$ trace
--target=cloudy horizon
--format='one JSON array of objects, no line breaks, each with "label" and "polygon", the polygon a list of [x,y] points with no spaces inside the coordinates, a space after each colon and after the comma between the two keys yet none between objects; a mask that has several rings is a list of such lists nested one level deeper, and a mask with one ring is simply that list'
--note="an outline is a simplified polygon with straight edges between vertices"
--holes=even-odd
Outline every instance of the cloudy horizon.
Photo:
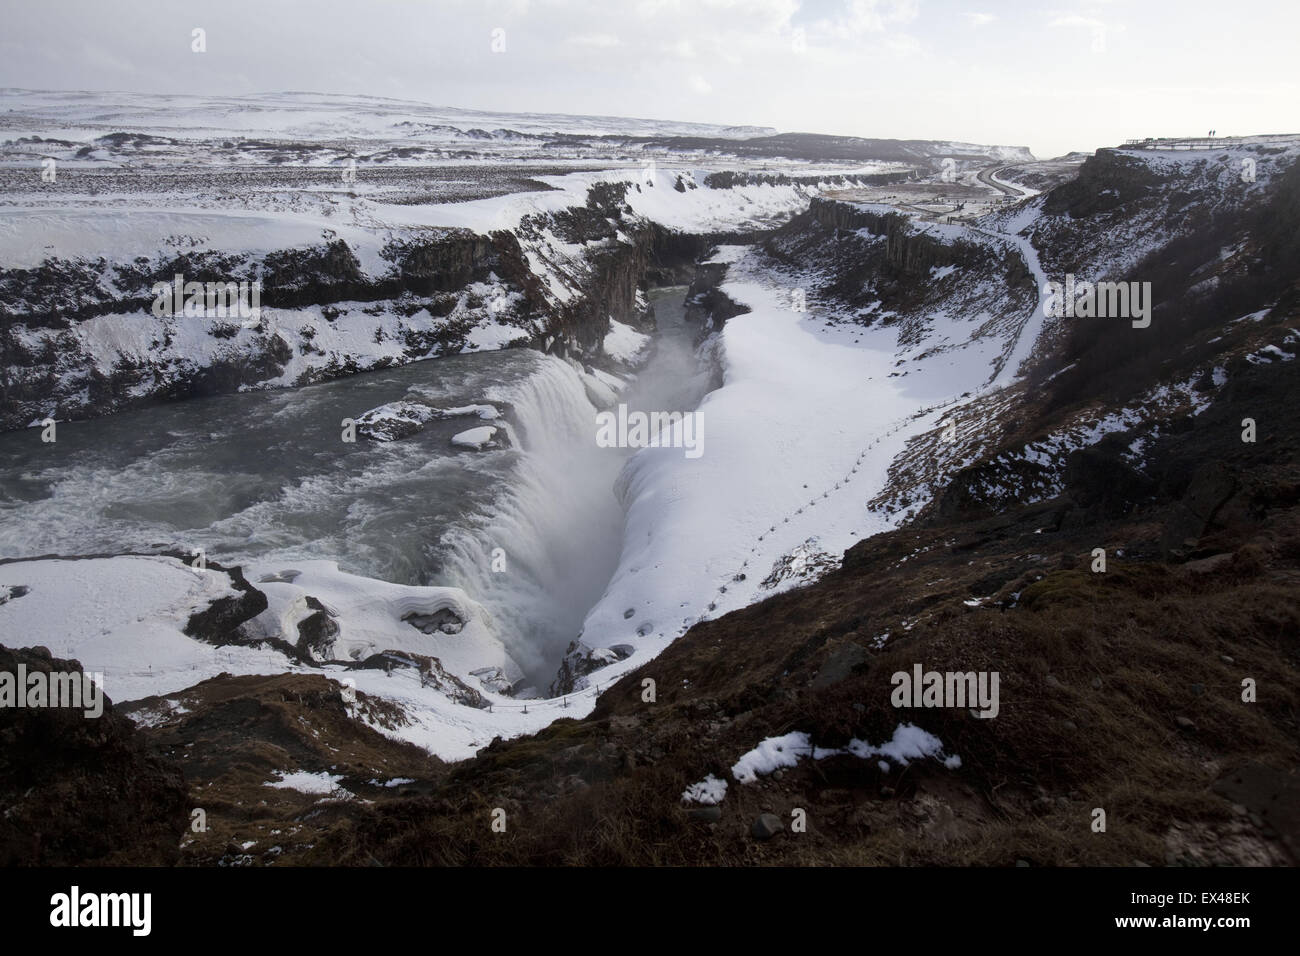
[{"label": "cloudy horizon", "polygon": [[[435,2],[295,0],[272,4],[235,0],[170,5],[154,0],[108,5],[76,0],[10,9],[0,60],[0,86],[33,89],[234,95],[290,90],[385,97],[480,110],[622,116],[880,138],[949,140],[1028,147],[1040,158],[1151,136],[1293,132],[1297,84],[1288,67],[1300,9],[1280,2],[1233,15],[1203,0],[1179,5],[1175,15],[1151,3],[1090,0],[1053,5],[937,0],[653,0],[603,4],[589,0],[439,0]],[[205,52],[192,51],[194,30],[203,30]]]}]

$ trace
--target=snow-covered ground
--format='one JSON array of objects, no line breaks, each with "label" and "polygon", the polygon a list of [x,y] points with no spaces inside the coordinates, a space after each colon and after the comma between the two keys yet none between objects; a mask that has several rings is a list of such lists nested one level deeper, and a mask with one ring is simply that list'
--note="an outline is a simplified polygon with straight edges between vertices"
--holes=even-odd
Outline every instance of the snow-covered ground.
[{"label": "snow-covered ground", "polygon": [[[579,679],[576,692],[559,700],[517,700],[496,692],[520,676],[475,602],[458,589],[411,588],[354,577],[323,561],[247,566],[249,581],[298,570],[292,582],[258,584],[273,604],[260,620],[266,634],[293,641],[310,593],[336,614],[343,630],[334,658],[392,649],[438,658],[447,672],[481,694],[491,710],[458,703],[414,669],[348,670],[327,665],[322,671],[401,705],[409,720],[403,727],[380,728],[447,758],[466,757],[495,737],[537,730],[559,715],[579,716],[592,708],[598,688],[645,662],[702,617],[741,607],[834,562],[855,541],[890,527],[893,520],[865,508],[884,485],[889,464],[911,436],[932,428],[945,407],[990,385],[991,373],[1001,364],[1004,381],[1012,375],[1042,325],[1030,315],[1010,324],[1010,337],[981,334],[987,315],[931,314],[923,342],[901,345],[898,326],[834,325],[813,301],[806,313],[792,310],[791,289],[775,282],[743,247],[722,247],[714,259],[731,264],[722,291],[751,310],[728,321],[711,344],[723,364],[723,386],[708,395],[699,410],[709,436],[702,456],[688,459],[678,447],[644,448],[632,457],[617,485],[627,519],[620,560],[607,589],[585,618],[581,638],[592,649],[620,646],[629,656]],[[91,669],[103,669],[121,698],[174,692],[221,671],[261,673],[289,670],[279,654],[201,646],[178,632],[185,618],[178,610],[194,585],[191,572],[182,568],[148,588],[155,595],[170,594],[167,605],[152,610],[161,646],[174,649],[155,662],[127,612],[120,620],[96,606],[72,622],[33,616],[19,633],[60,634]],[[809,187],[755,186],[726,191],[642,186],[627,196],[636,213],[688,229],[736,228],[803,207],[812,191]],[[524,209],[558,208],[577,199],[594,178],[580,173],[566,198],[555,192],[461,204],[451,212],[460,225],[517,222]],[[455,635],[423,632],[402,618],[432,614],[449,607],[465,625]],[[645,346],[632,329],[614,325],[605,348],[623,359]],[[0,583],[19,583],[39,566],[25,562],[0,568]],[[119,641],[133,648],[130,668],[104,649]],[[23,605],[39,607],[29,596],[0,607],[0,621]],[[932,226],[952,237],[982,238],[960,226]],[[988,243],[1020,245],[1024,239],[982,234]]]},{"label": "snow-covered ground", "polygon": [[[520,655],[499,636],[513,625],[494,596],[487,534],[461,545],[482,578],[462,587],[412,587],[351,575],[328,560],[247,562],[243,572],[271,601],[250,630],[292,643],[315,598],[341,629],[328,659],[357,661],[384,650],[438,659],[444,673],[289,663],[279,651],[206,645],[181,633],[190,614],[232,591],[223,571],[198,572],[171,558],[22,561],[0,566],[0,587],[30,589],[0,604],[0,623],[9,643],[43,644],[102,673],[115,700],[173,694],[218,673],[320,672],[399,705],[407,722],[378,728],[450,759],[467,757],[495,737],[536,731],[557,717],[589,713],[599,689],[650,659],[701,618],[721,614],[816,576],[856,541],[892,527],[904,517],[867,508],[886,487],[890,464],[907,443],[954,409],[1013,381],[1046,327],[1039,302],[1020,315],[994,316],[975,308],[934,308],[913,325],[844,323],[816,300],[796,312],[791,277],[774,275],[748,247],[721,246],[711,260],[729,268],[722,292],[750,310],[727,321],[705,347],[721,364],[722,383],[697,409],[707,435],[702,456],[688,457],[674,440],[633,453],[615,485],[627,521],[613,576],[582,622],[581,640],[608,664],[578,680],[575,692],[557,700],[521,699],[502,692],[521,678]],[[391,267],[381,254],[389,240],[434,228],[520,231],[523,255],[553,303],[571,302],[584,251],[546,228],[521,230],[525,220],[584,205],[593,184],[628,183],[625,199],[635,217],[686,233],[741,231],[781,223],[823,191],[816,181],[708,186],[707,173],[727,164],[660,156],[651,164],[629,161],[534,177],[543,185],[461,202],[388,202],[361,167],[355,187],[307,190],[289,202],[271,189],[231,198],[215,190],[158,201],[132,193],[21,195],[0,202],[0,263],[32,266],[51,255],[92,259],[158,255],[174,239],[193,250],[268,252],[342,238],[372,279]],[[489,121],[497,159],[520,147],[497,118],[379,103],[371,115],[290,94],[252,120],[236,101],[209,101],[187,128],[173,122],[179,106],[129,98],[117,112],[94,112],[95,100],[26,97],[34,127],[56,115],[70,141],[126,127],[185,142],[157,144],[159,163],[197,149],[189,137],[283,135],[313,141],[350,136],[374,152],[406,140],[458,142]],[[361,366],[400,357],[401,320],[389,310],[346,310],[327,321],[319,307],[263,310],[270,328],[310,329],[309,339],[324,352],[353,355]],[[522,423],[535,449],[549,422],[583,430],[575,412],[610,403],[628,384],[613,374],[549,359],[556,399],[535,422]],[[1047,278],[1030,237],[1042,214],[1041,198],[978,226],[932,223],[919,227],[940,239],[974,242],[1020,253],[1041,290]],[[160,331],[136,315],[108,314],[77,324],[88,354],[142,358]],[[244,328],[225,340],[190,325],[170,338],[175,360],[204,364],[258,332]],[[602,344],[608,358],[631,365],[647,351],[646,335],[614,321]],[[469,346],[495,350],[517,340],[521,330],[484,322],[472,329]],[[530,515],[508,502],[487,530],[517,545]],[[451,439],[471,450],[498,436],[495,409]],[[314,358],[300,349],[276,384],[291,384]],[[964,282],[952,266],[931,270],[932,284]],[[790,164],[785,171],[833,175],[829,165]],[[559,542],[570,529],[547,526],[533,538]],[[387,405],[374,409],[375,421],[395,421],[402,409]],[[890,744],[863,745],[859,756],[890,756]],[[717,780],[702,784],[696,797],[722,799]],[[458,699],[454,681],[481,697],[482,707]],[[536,130],[527,116],[511,116],[509,130]],[[303,159],[304,164],[337,162],[342,150]],[[483,300],[495,293],[488,282],[470,291]],[[655,132],[705,134],[678,124]],[[221,162],[247,161],[243,144]],[[580,132],[609,131],[584,118]],[[837,170],[866,175],[879,167]]]},{"label": "snow-covered ground", "polygon": [[[595,648],[624,643],[636,649],[632,657],[598,672],[602,681],[640,665],[701,618],[741,607],[772,592],[762,585],[785,555],[797,554],[802,561],[838,555],[858,540],[889,528],[892,519],[866,511],[865,504],[882,489],[890,462],[910,437],[934,427],[943,407],[989,385],[990,373],[1004,349],[1012,348],[1016,362],[1026,354],[1041,326],[1026,314],[1021,343],[978,337],[976,317],[935,316],[929,344],[944,340],[949,347],[910,362],[907,376],[892,376],[900,355],[897,327],[831,326],[811,303],[807,313],[791,311],[789,289],[771,285],[736,249],[722,252],[733,264],[723,291],[752,310],[729,320],[719,335],[724,385],[707,396],[700,409],[710,435],[704,455],[689,460],[673,449],[644,449],[633,458],[620,482],[629,521],[622,558],[606,593],[584,622],[584,641]],[[797,566],[787,583],[800,582]]]}]

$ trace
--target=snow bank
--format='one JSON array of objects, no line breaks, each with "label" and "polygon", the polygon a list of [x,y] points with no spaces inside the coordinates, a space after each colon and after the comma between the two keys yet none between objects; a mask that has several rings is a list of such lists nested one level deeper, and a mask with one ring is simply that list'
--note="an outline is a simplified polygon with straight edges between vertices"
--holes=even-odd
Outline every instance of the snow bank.
[{"label": "snow bank", "polygon": [[0,605],[0,630],[7,645],[45,645],[55,657],[76,658],[87,672],[103,673],[106,694],[116,702],[184,689],[224,671],[253,674],[276,674],[288,669],[282,653],[235,647],[214,647],[182,633],[190,616],[220,598],[238,595],[225,571],[195,570],[174,557],[124,556],[111,558],[33,560],[0,565],[0,586],[26,585],[29,593]]},{"label": "snow bank", "polygon": [[722,802],[726,795],[728,787],[727,780],[717,778],[710,773],[702,782],[691,785],[682,795],[682,802],[695,803],[706,805],[715,805]]},{"label": "snow bank", "polygon": [[610,330],[604,338],[603,347],[607,356],[626,364],[634,364],[637,358],[649,344],[651,337],[638,331],[630,326],[610,318]]},{"label": "snow bank", "polygon": [[[757,747],[743,755],[730,770],[739,783],[748,784],[781,768],[795,766],[801,758],[808,757],[818,760],[846,754],[865,759],[883,757],[905,767],[910,761],[928,758],[938,759],[949,769],[958,769],[962,764],[959,756],[945,754],[940,738],[911,724],[899,723],[891,739],[878,746],[855,738],[845,748],[814,748],[807,733],[795,732],[761,741]],[[705,787],[713,777],[689,789],[682,799],[693,793],[715,793]],[[726,791],[725,781],[714,781],[722,784],[720,800]],[[881,761],[881,770],[888,771],[888,763]]]},{"label": "snow bank", "polygon": [[482,426],[458,433],[452,437],[451,442],[455,446],[481,450],[486,447],[492,442],[497,430],[494,426]]},{"label": "snow bank", "polygon": [[265,782],[264,786],[280,789],[292,789],[303,793],[327,795],[336,790],[343,775],[332,775],[326,772],[313,773],[305,771],[288,772],[276,771],[278,780]]}]

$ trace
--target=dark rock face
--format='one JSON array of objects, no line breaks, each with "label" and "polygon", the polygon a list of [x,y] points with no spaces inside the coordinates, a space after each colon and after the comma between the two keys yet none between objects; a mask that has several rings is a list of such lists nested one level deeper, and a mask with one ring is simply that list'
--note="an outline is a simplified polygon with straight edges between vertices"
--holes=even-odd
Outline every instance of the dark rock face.
[{"label": "dark rock face", "polygon": [[341,631],[333,613],[328,609],[314,596],[308,595],[306,599],[307,606],[313,609],[313,613],[298,623],[298,639],[296,648],[302,659],[319,661],[331,659],[335,640]]},{"label": "dark rock face", "polygon": [[1120,455],[1125,445],[1116,441],[1104,441],[1098,444],[1072,453],[1066,461],[1062,476],[1072,500],[1082,509],[1096,509],[1096,517],[1122,517],[1133,507],[1148,498],[1154,491],[1154,483],[1124,462]]},{"label": "dark rock face", "polygon": [[404,616],[402,619],[425,634],[457,634],[462,630],[465,622],[453,611],[449,608],[443,608],[431,614],[419,614],[411,613]]},{"label": "dark rock face", "polygon": [[695,273],[695,263],[709,251],[710,243],[707,236],[673,232],[655,224],[651,231],[650,258],[646,273],[646,280],[653,285],[684,285],[692,283]]},{"label": "dark rock face", "polygon": [[578,639],[568,645],[556,677],[550,688],[550,693],[555,696],[571,693],[578,687],[578,680],[610,664],[627,658],[633,650],[629,645],[619,644],[606,648],[592,648]]},{"label": "dark rock face", "polygon": [[240,626],[265,610],[268,605],[267,596],[248,582],[239,567],[225,568],[210,562],[207,567],[213,571],[224,571],[229,574],[233,587],[243,593],[238,596],[225,597],[212,602],[209,607],[192,615],[184,628],[184,634],[217,645],[245,642],[240,632]]},{"label": "dark rock face", "polygon": [[335,240],[322,247],[312,247],[302,250],[285,250],[268,254],[263,263],[263,298],[265,303],[280,306],[297,306],[364,297],[368,284],[352,251],[343,240]]},{"label": "dark rock face", "polygon": [[396,668],[413,668],[419,672],[421,685],[434,687],[454,701],[463,705],[479,709],[486,709],[490,704],[478,691],[471,688],[446,670],[437,658],[404,651],[387,650],[370,656],[361,661],[350,665],[349,669],[376,669],[390,672]]},{"label": "dark rock face", "polygon": [[[525,219],[517,230],[483,235],[464,229],[431,229],[427,235],[390,241],[380,253],[390,265],[382,275],[366,275],[348,244],[336,239],[312,247],[278,250],[262,256],[200,252],[122,263],[105,260],[48,261],[34,268],[0,272],[0,430],[20,429],[49,415],[63,421],[108,414],[150,402],[224,393],[279,379],[297,351],[318,357],[294,384],[307,384],[390,364],[392,357],[324,351],[312,342],[313,329],[278,329],[263,316],[250,335],[236,323],[196,318],[179,320],[209,323],[208,334],[228,345],[197,363],[173,351],[174,328],[147,314],[153,305],[152,284],[182,275],[187,282],[261,282],[261,307],[290,309],[320,306],[325,322],[335,322],[343,302],[376,303],[361,310],[375,316],[386,310],[403,316],[404,361],[460,353],[491,305],[461,291],[468,285],[496,279],[513,300],[508,313],[496,321],[519,327],[519,341],[563,355],[572,350],[598,355],[611,317],[641,325],[637,294],[650,264],[651,231],[644,223],[625,218],[631,212],[622,198],[628,184],[597,184],[583,206]],[[147,313],[140,318],[157,324],[156,337],[145,356],[90,355],[76,328],[80,322],[112,313]],[[553,303],[520,244],[545,228],[585,248],[579,260],[563,268],[574,293],[564,304]],[[23,329],[45,330],[35,346]]]},{"label": "dark rock face", "polygon": [[831,231],[848,231],[865,230],[872,235],[885,238],[883,260],[859,263],[879,270],[892,277],[926,278],[933,267],[954,265],[975,266],[988,258],[989,252],[984,248],[965,242],[946,242],[916,231],[906,216],[900,213],[879,213],[858,208],[850,203],[814,197],[806,214],[794,218],[782,232],[786,234],[796,234],[812,226]]},{"label": "dark rock face", "polygon": [[696,338],[702,339],[711,333],[720,331],[728,319],[750,312],[749,308],[734,301],[719,289],[727,274],[727,265],[723,263],[701,263],[695,267],[694,275],[685,300],[685,318],[702,326]]},{"label": "dark rock face", "polygon": [[1175,506],[1173,514],[1166,524],[1162,545],[1166,553],[1174,553],[1193,548],[1214,519],[1219,510],[1233,495],[1237,488],[1237,480],[1230,466],[1218,461],[1209,461],[1197,468],[1180,502]]},{"label": "dark rock face", "polygon": [[355,419],[358,434],[372,441],[385,442],[400,440],[422,431],[428,422],[436,416],[436,410],[426,403],[413,401],[399,401],[366,412]]},{"label": "dark rock face", "polygon": [[957,517],[975,517],[998,512],[1015,505],[1031,496],[1040,496],[1052,488],[1052,473],[1037,463],[1025,460],[995,460],[975,464],[959,470],[934,500],[934,511],[938,518],[945,520]]},{"label": "dark rock face", "polygon": [[[64,866],[100,863],[168,864],[174,861],[189,818],[187,788],[178,764],[148,754],[131,721],[114,710],[111,701],[105,696],[102,716],[88,719],[82,709],[0,707],[0,806],[0,866]],[[20,663],[30,672],[82,672],[78,661],[53,659],[41,648],[11,649],[0,646],[0,672],[16,673]]]},{"label": "dark rock face", "polygon": [[1143,160],[1124,155],[1112,149],[1099,149],[1080,168],[1077,178],[1054,189],[1044,201],[1044,211],[1052,215],[1068,214],[1072,218],[1082,218],[1111,211],[1131,202],[1146,198],[1159,183],[1159,178]]},{"label": "dark rock face", "polygon": [[497,259],[491,239],[466,230],[451,230],[433,239],[416,243],[394,243],[385,248],[384,255],[395,263],[404,288],[418,295],[427,295],[437,291],[454,291],[473,281],[485,279]]}]

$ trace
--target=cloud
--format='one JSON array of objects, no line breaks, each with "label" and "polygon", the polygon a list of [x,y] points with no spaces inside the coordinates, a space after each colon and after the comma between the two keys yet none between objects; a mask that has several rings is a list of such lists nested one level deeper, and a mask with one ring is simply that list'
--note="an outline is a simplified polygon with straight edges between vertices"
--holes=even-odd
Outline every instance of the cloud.
[{"label": "cloud", "polygon": [[691,89],[694,93],[702,95],[708,94],[713,92],[713,87],[701,76],[697,74],[690,77],[688,82]]},{"label": "cloud", "polygon": [[129,61],[113,54],[99,46],[87,41],[82,44],[83,62],[93,67],[114,73],[125,74],[133,74],[137,72],[135,66]]},{"label": "cloud", "polygon": [[569,36],[567,42],[574,45],[592,48],[607,48],[619,46],[622,42],[617,35],[602,33]]},{"label": "cloud", "polygon": [[1075,14],[1057,17],[1050,22],[1050,27],[1085,27],[1095,29],[1106,29],[1105,22],[1092,18],[1085,17]]},{"label": "cloud", "polygon": [[972,26],[981,27],[993,22],[997,19],[994,15],[980,12],[968,12],[964,14],[970,22]]},{"label": "cloud", "polygon": [[849,7],[849,14],[843,21],[851,33],[856,34],[867,32],[884,32],[890,25],[908,23],[918,16],[918,5],[916,0],[852,0]]}]

